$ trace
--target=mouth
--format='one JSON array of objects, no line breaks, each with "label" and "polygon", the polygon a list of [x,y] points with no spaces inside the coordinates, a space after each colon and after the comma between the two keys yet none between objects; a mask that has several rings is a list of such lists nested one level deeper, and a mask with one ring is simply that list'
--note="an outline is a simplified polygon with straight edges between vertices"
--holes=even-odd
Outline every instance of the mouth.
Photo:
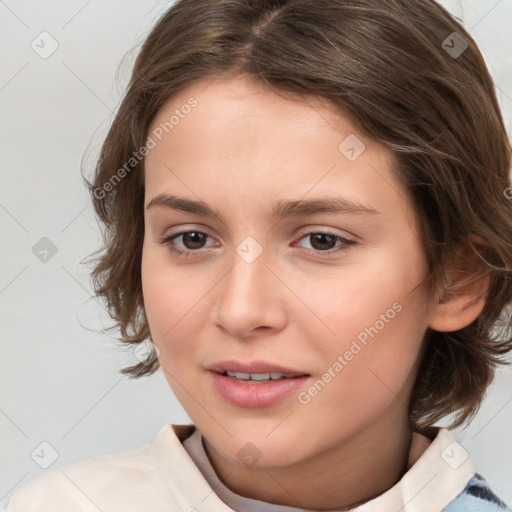
[{"label": "mouth", "polygon": [[281,365],[265,361],[253,361],[247,362],[232,360],[226,360],[224,361],[219,361],[210,365],[206,369],[217,373],[237,378],[241,380],[254,380],[258,381],[272,379],[276,380],[282,378],[291,378],[311,375],[307,372],[297,369],[285,367]]},{"label": "mouth", "polygon": [[264,384],[276,381],[290,379],[295,379],[306,376],[310,374],[287,374],[279,372],[255,373],[251,373],[228,371],[216,371],[216,373],[235,381],[248,384]]},{"label": "mouth", "polygon": [[240,407],[258,409],[274,406],[290,398],[310,383],[311,374],[296,369],[288,368],[271,363],[261,361],[248,363],[244,363],[237,361],[221,361],[206,368],[210,376],[212,385],[220,397],[231,404]]}]

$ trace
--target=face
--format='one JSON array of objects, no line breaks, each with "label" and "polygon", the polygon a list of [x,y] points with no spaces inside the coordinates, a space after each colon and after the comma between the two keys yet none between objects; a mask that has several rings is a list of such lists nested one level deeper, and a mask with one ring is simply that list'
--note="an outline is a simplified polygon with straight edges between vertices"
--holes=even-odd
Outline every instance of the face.
[{"label": "face", "polygon": [[[285,99],[264,84],[243,75],[236,79],[195,83],[171,99],[157,115],[150,130],[151,143],[145,166],[145,233],[142,262],[142,279],[145,310],[164,376],[193,422],[222,456],[242,465],[245,450],[254,451],[262,466],[285,465],[307,459],[353,438],[359,432],[374,425],[391,412],[404,415],[428,321],[426,297],[420,283],[429,272],[408,194],[393,172],[394,162],[391,151],[361,134],[350,120],[320,98]],[[239,379],[217,373],[229,368],[252,375],[249,383],[242,374]]]}]

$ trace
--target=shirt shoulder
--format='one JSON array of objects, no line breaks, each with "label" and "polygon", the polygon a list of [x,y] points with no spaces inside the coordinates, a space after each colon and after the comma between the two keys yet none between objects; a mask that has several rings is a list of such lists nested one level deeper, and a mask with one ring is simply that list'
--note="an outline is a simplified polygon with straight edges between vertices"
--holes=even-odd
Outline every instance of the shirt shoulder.
[{"label": "shirt shoulder", "polygon": [[98,512],[98,510],[122,510],[128,512],[134,510],[142,510],[141,505],[150,501],[151,510],[158,511],[168,510],[173,503],[170,495],[153,460],[150,444],[139,449],[90,459],[47,472],[24,484],[13,493],[7,505],[6,512]]},{"label": "shirt shoulder", "polygon": [[492,490],[487,480],[479,473],[475,473],[459,496],[446,507],[442,512],[512,512],[508,505],[501,500]]}]

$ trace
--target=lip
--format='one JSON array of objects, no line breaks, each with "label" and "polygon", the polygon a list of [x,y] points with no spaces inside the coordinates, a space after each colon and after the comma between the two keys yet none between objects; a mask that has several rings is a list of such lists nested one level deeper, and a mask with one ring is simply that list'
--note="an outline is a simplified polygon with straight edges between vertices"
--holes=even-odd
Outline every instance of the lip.
[{"label": "lip", "polygon": [[282,373],[288,375],[300,376],[309,375],[307,372],[297,369],[288,368],[280,365],[264,361],[241,362],[234,360],[225,360],[214,363],[205,369],[213,372],[222,373],[228,371],[243,373],[261,374],[268,373]]},{"label": "lip", "polygon": [[[276,380],[266,383],[249,383],[238,381],[228,376],[225,376],[213,370],[209,370],[208,373],[211,379],[212,385],[222,398],[232,405],[253,409],[260,409],[275,405],[284,400],[292,395],[296,396],[302,387],[306,386],[311,377],[310,375],[304,375],[299,377]],[[273,366],[273,368],[281,368],[279,367]],[[245,372],[248,373],[257,373],[255,372]]]},{"label": "lip", "polygon": [[[295,395],[301,388],[305,386],[312,376],[308,373],[299,369],[286,367],[269,362],[260,360],[243,362],[234,360],[223,360],[206,367],[210,376],[212,385],[222,398],[233,405],[240,407],[259,409],[275,405],[291,395]],[[280,373],[294,377],[292,378],[278,379],[265,383],[253,382],[241,382],[222,373],[229,371],[233,372],[255,374]]]}]

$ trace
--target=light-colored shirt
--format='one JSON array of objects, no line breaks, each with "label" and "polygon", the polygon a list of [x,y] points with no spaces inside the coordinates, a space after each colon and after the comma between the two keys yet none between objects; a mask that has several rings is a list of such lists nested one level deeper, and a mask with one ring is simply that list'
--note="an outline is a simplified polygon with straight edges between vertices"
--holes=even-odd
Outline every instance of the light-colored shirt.
[{"label": "light-colored shirt", "polygon": [[[203,445],[201,433],[192,425],[178,425],[168,424],[160,430],[153,444],[131,451],[94,458],[48,472],[21,486],[12,496],[7,506],[7,512],[233,512],[303,512],[303,509],[272,504],[244,497],[234,493],[220,481],[209,461]],[[466,452],[453,438],[447,429],[440,428],[432,442],[418,433],[413,434],[407,470],[399,482],[382,494],[353,509],[354,512],[426,512],[511,511],[491,491],[485,479],[476,473]]]}]

